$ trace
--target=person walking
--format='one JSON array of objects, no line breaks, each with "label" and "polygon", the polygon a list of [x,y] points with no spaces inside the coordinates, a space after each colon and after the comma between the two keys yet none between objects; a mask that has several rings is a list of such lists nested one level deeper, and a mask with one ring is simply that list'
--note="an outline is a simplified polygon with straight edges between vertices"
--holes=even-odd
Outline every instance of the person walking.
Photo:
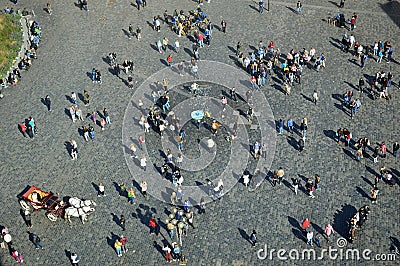
[{"label": "person walking", "polygon": [[51,100],[49,96],[50,95],[46,95],[45,99],[44,100],[46,106],[48,111],[51,111]]},{"label": "person walking", "polygon": [[30,233],[29,236],[32,242],[35,246],[35,249],[44,249],[40,242],[41,242],[41,241],[40,237],[36,234],[34,233]]},{"label": "person walking", "polygon": [[126,227],[125,226],[126,219],[125,219],[124,215],[121,215],[119,219],[119,223],[122,229],[122,231],[125,231]]},{"label": "person walking", "polygon": [[250,241],[252,245],[252,247],[255,247],[257,241],[257,237],[256,230],[253,230],[251,235],[250,236]]},{"label": "person walking", "polygon": [[300,180],[297,178],[292,178],[293,187],[294,191],[294,192],[297,196],[298,191],[299,183],[300,185]]},{"label": "person walking", "polygon": [[167,243],[164,243],[164,247],[161,249],[165,252],[165,256],[166,262],[172,263],[170,262],[172,262],[171,249]]}]

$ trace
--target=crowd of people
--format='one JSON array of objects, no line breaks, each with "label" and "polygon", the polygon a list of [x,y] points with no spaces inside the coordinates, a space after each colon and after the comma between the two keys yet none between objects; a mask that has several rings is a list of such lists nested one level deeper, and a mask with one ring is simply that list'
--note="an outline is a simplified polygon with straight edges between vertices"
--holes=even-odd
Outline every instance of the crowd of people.
[{"label": "crowd of people", "polygon": [[[170,196],[171,211],[166,222],[166,230],[171,239],[163,241],[162,251],[166,262],[179,261],[181,265],[186,265],[187,259],[183,251],[183,237],[188,234],[189,226],[194,227],[194,209],[189,196],[183,192],[184,178],[182,172],[184,164],[183,154],[190,148],[185,145],[189,137],[181,126],[179,117],[171,110],[175,100],[171,98],[168,76],[156,84],[157,89],[149,92],[154,103],[147,109],[143,106],[143,102],[140,98],[137,104],[140,113],[139,123],[143,131],[137,140],[139,147],[133,142],[129,147],[132,160],[138,160],[142,169],[146,171],[147,159],[142,150],[145,143],[145,135],[153,130],[163,138],[166,133],[174,135],[179,152],[175,156],[169,148],[165,153],[164,163],[158,167],[160,174],[174,185],[175,189]],[[317,72],[326,67],[327,57],[324,52],[318,53],[315,48],[290,49],[288,53],[283,55],[272,39],[266,46],[261,40],[254,51],[243,51],[243,44],[237,41],[236,50],[237,62],[250,76],[250,87],[246,96],[249,109],[246,114],[246,119],[252,123],[254,118],[254,107],[251,103],[253,90],[264,90],[271,76],[276,77],[280,83],[273,86],[282,85],[287,96],[293,93],[292,89],[301,85],[303,71],[307,66]],[[200,6],[187,13],[175,10],[171,16],[165,9],[162,20],[179,36],[193,36],[193,54],[190,65],[193,75],[198,78],[197,62],[200,58],[199,49],[211,44],[213,25],[204,10]],[[109,110],[104,107],[102,111],[94,110],[85,116],[82,109],[78,107],[79,101],[76,93],[72,92],[69,98],[71,104],[67,109],[73,123],[85,122],[86,118],[94,124],[83,125],[80,131],[85,141],[94,141],[96,124],[103,130],[111,124]],[[373,46],[373,55],[370,54],[370,48],[357,42],[353,33],[349,36],[345,33],[342,39],[342,51],[351,52],[360,60],[363,69],[367,60],[374,55],[378,64],[385,58],[389,64],[392,59],[393,48],[389,41],[376,41]],[[36,57],[41,34],[40,26],[34,21],[29,31],[31,46],[19,64],[9,75],[8,81],[2,80],[0,86],[5,87],[7,83],[15,85],[21,77],[20,70],[29,70],[31,59]],[[335,141],[355,150],[354,159],[358,161],[369,157],[368,152],[371,142],[366,136],[355,142],[351,132],[346,128],[336,130]],[[371,90],[366,90],[364,78],[358,80],[358,90],[390,100],[388,89],[392,86],[393,74],[380,71],[369,81]],[[300,137],[295,148],[302,152],[305,146],[309,120],[304,116],[297,127],[291,117],[285,122],[284,118],[277,120],[277,133],[282,136],[286,130],[291,136],[294,132]],[[123,71],[127,76],[127,87],[133,88],[133,72],[135,68],[133,60],[125,60],[120,65],[117,61],[117,53],[113,52],[108,55],[109,64],[118,78]],[[321,188],[321,178],[318,173],[312,177],[292,178],[292,190],[297,195],[303,181],[305,194],[311,198],[315,198],[314,191]],[[148,185],[146,180],[140,180],[138,187],[134,184],[128,189],[123,181],[119,185],[120,195],[133,205],[138,204],[135,189],[140,189],[141,194],[146,200]],[[365,205],[349,221],[349,240],[355,240],[355,229],[360,227],[368,217],[370,207]],[[379,181],[383,181],[392,186],[395,184],[391,173],[383,164],[379,174],[375,178],[375,183],[371,191],[371,202],[377,205],[378,187]],[[361,106],[361,100],[353,95],[353,91],[347,89],[342,98],[342,108],[348,108],[351,118],[357,114]],[[207,179],[208,196],[216,202],[223,199],[224,192],[224,183],[221,178],[217,182]],[[321,238],[310,229],[311,223],[307,217],[300,225],[308,245],[321,246]],[[17,262],[23,262],[22,256],[14,248],[7,228],[3,228],[0,241],[3,246],[8,245],[10,252]],[[198,129],[206,125],[212,135],[210,141],[218,135],[218,130],[222,125],[215,119],[206,116],[205,121],[197,120]],[[37,127],[33,118],[29,118],[18,126],[24,136],[33,139],[37,132]],[[269,180],[276,190],[285,180],[285,171],[282,167],[270,173]],[[266,155],[267,144],[256,141],[249,150],[256,161]],[[112,243],[119,258],[128,251],[126,236],[120,235]],[[384,141],[374,148],[371,158],[375,164],[386,157],[387,149]],[[257,168],[253,175],[246,169],[242,175],[243,185],[252,187],[252,183],[261,172]],[[162,228],[154,215],[149,215],[147,224],[151,234],[158,234]],[[99,69],[93,68],[89,75],[93,83],[102,84],[102,75]],[[78,146],[76,140],[70,139],[69,152],[72,160],[77,160]],[[156,42],[159,53],[167,53],[169,39],[165,37]],[[152,24],[155,31],[161,32],[161,16],[154,16]],[[42,249],[39,236],[32,232],[29,236],[37,249]],[[141,38],[141,30],[138,26],[135,32],[131,24],[129,28],[130,37]],[[82,100],[85,107],[90,105],[89,91],[83,90]],[[354,32],[358,17],[356,12],[349,21],[350,30]],[[328,224],[324,231],[327,240],[335,232],[332,225]],[[122,230],[126,230],[126,217],[122,214],[118,220]],[[249,238],[253,247],[257,242],[257,234],[255,228]],[[205,201],[204,197],[199,200],[200,214],[205,214]],[[98,187],[98,196],[105,196],[105,186],[101,182]],[[49,111],[51,111],[51,98],[47,95],[43,100]],[[75,253],[70,253],[71,263],[78,265],[79,259]],[[313,90],[311,98],[315,105],[319,100],[317,90]],[[146,0],[136,0],[137,10],[146,6]],[[397,157],[400,146],[396,141],[393,145],[393,155]],[[237,93],[231,87],[230,100],[237,102]],[[227,105],[229,97],[222,96],[221,101],[223,108]],[[172,66],[173,62],[172,54],[169,54],[166,61],[168,66]],[[297,14],[302,12],[302,5],[299,0],[296,7]],[[226,32],[226,20],[221,21],[221,32]],[[180,47],[179,41],[174,41],[174,49],[177,54]],[[343,14],[338,15],[339,26],[343,26]],[[83,9],[88,10],[86,1],[79,1]],[[260,13],[263,13],[264,3],[259,1]],[[235,139],[235,134],[230,136],[230,141]],[[181,76],[183,71],[179,69]]]},{"label": "crowd of people", "polygon": [[[37,59],[37,50],[38,50],[41,37],[41,27],[36,21],[32,21],[29,26],[28,32],[27,33],[29,38],[28,39],[29,45],[24,52],[23,56],[18,63],[17,66],[12,68],[12,70],[8,71],[6,78],[0,78],[0,98],[3,98],[3,90],[9,86],[16,86],[22,78],[21,71],[28,71],[32,65],[32,59]],[[6,7],[5,13],[16,15],[16,12],[10,10]]]}]

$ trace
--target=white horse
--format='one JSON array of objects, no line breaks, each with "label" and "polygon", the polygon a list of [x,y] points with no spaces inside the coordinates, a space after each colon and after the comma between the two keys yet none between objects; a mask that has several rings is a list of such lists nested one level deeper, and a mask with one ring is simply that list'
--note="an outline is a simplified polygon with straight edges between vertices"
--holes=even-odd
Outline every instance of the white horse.
[{"label": "white horse", "polygon": [[69,200],[69,204],[74,207],[76,208],[85,207],[93,205],[93,206],[97,206],[97,204],[92,200],[84,200],[80,199],[77,197],[71,197]]},{"label": "white horse", "polygon": [[79,208],[71,207],[66,208],[64,214],[64,219],[68,220],[69,223],[71,223],[70,217],[79,217],[81,220],[83,225],[87,219],[89,218],[87,218],[89,214],[95,211],[96,210],[92,207],[88,206],[84,206]]}]

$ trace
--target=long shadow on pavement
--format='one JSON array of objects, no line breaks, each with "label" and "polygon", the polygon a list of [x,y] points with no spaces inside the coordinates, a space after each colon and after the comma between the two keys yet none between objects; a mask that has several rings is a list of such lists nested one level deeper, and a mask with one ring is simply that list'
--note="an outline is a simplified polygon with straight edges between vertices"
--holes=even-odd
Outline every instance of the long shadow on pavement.
[{"label": "long shadow on pavement", "polygon": [[348,235],[348,222],[352,216],[356,213],[357,209],[353,206],[348,204],[344,204],[341,209],[336,212],[334,216],[334,221],[332,225],[335,231],[341,236],[346,238]]}]

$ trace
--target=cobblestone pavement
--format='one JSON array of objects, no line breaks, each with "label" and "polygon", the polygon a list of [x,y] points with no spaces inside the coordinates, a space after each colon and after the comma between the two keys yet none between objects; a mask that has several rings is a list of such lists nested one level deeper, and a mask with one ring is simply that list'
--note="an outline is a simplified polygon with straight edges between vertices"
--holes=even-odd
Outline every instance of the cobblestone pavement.
[{"label": "cobblestone pavement", "polygon": [[[89,12],[82,11],[70,1],[20,1],[16,6],[35,10],[37,20],[42,27],[43,35],[38,54],[30,71],[25,73],[17,87],[6,90],[0,104],[1,120],[0,137],[2,158],[1,171],[0,224],[9,227],[15,245],[21,252],[27,265],[68,265],[67,250],[77,251],[83,265],[162,265],[165,261],[160,251],[163,238],[170,239],[164,228],[159,236],[149,235],[148,218],[152,212],[163,226],[170,209],[166,204],[151,197],[147,199],[138,194],[136,205],[132,206],[118,196],[116,184],[123,181],[130,186],[133,179],[125,160],[125,147],[121,140],[124,114],[137,87],[149,76],[165,67],[166,53],[161,54],[154,49],[156,40],[165,36],[172,42],[178,37],[163,23],[160,33],[153,31],[149,25],[154,15],[161,15],[166,8],[171,14],[175,8],[187,11],[196,7],[195,1],[148,1],[147,7],[139,11],[127,1],[111,0],[89,1]],[[327,56],[327,66],[319,72],[305,68],[301,86],[295,86],[291,96],[285,96],[274,75],[264,92],[276,120],[292,117],[298,125],[303,117],[308,117],[309,129],[305,151],[301,153],[295,150],[292,137],[286,132],[277,138],[271,170],[284,167],[288,182],[293,177],[312,177],[318,173],[322,178],[322,188],[315,193],[316,197],[312,200],[302,192],[295,196],[287,182],[274,188],[266,181],[255,191],[250,193],[241,183],[234,186],[220,202],[207,204],[206,215],[195,215],[195,226],[183,241],[183,250],[192,265],[263,265],[269,262],[257,259],[257,250],[267,244],[269,249],[308,249],[296,223],[309,216],[316,231],[331,222],[338,233],[334,235],[332,247],[336,249],[336,238],[345,235],[345,221],[357,209],[370,202],[369,196],[374,175],[384,163],[393,173],[398,184],[392,188],[381,183],[377,204],[372,206],[371,215],[363,230],[357,231],[357,239],[348,247],[372,250],[372,255],[389,252],[390,236],[400,238],[398,220],[399,178],[398,163],[391,154],[375,165],[369,158],[359,163],[353,159],[354,150],[337,144],[332,138],[338,127],[347,127],[356,138],[368,136],[374,148],[376,142],[386,141],[390,151],[393,141],[399,140],[398,88],[391,87],[390,92],[392,98],[388,103],[381,99],[372,100],[353,89],[364,105],[353,120],[341,110],[338,98],[344,91],[355,86],[360,76],[369,77],[379,70],[392,71],[398,86],[400,68],[398,56],[400,5],[398,1],[348,0],[342,12],[348,17],[355,11],[361,15],[354,33],[357,40],[371,45],[375,39],[390,40],[394,46],[394,62],[378,64],[371,58],[363,71],[352,56],[341,52],[338,43],[344,30],[327,24],[324,20],[337,14],[336,1],[305,0],[302,15],[297,15],[292,11],[297,1],[271,1],[271,13],[258,14],[253,1],[212,0],[202,6],[215,25],[211,46],[200,50],[202,59],[217,61],[236,67],[234,48],[238,40],[242,41],[244,50],[251,51],[261,39],[266,45],[272,39],[284,54],[293,48],[297,49],[315,47],[319,55],[323,51]],[[29,241],[16,196],[28,185],[35,185],[58,193],[62,196],[74,196],[97,200],[96,211],[83,226],[76,218],[71,225],[62,220],[50,222],[41,211],[33,214],[33,231],[40,235],[45,249],[37,251]],[[103,131],[96,125],[96,141],[86,143],[78,129],[89,122],[72,122],[66,112],[70,104],[68,97],[72,91],[82,94],[84,89],[88,90],[92,102],[86,108],[79,100],[79,106],[87,113],[107,107],[110,112],[112,124]],[[118,61],[132,59],[135,63],[134,78],[136,83],[133,90],[128,89],[124,82],[110,71],[106,55],[114,51],[118,53]],[[116,221],[121,214],[126,215],[129,251],[121,258],[117,257],[113,248],[113,242],[122,232]],[[34,117],[40,132],[34,140],[26,139],[18,132],[17,124],[30,116]],[[174,54],[174,62],[191,59],[191,42],[182,36],[180,53]],[[78,160],[71,161],[65,143],[74,138],[79,146]],[[142,40],[128,39],[126,32],[129,24],[142,27]],[[103,85],[93,84],[88,74],[94,66],[103,72]],[[290,264],[348,264],[345,260],[325,260],[316,262],[290,260]],[[212,176],[226,160],[218,155],[206,170]],[[253,228],[258,231],[258,246],[253,249],[247,239]],[[53,112],[47,112],[40,99],[49,94],[52,99]],[[13,258],[1,249],[0,265],[13,265]],[[97,198],[96,185],[103,181],[107,197]],[[319,101],[316,106],[309,101],[314,89],[318,89]],[[227,34],[220,32],[217,27],[222,19],[227,20]],[[248,128],[250,143],[259,137],[257,131]],[[50,17],[43,9],[48,2],[53,4],[53,13]],[[248,168],[252,171],[257,165],[250,155]],[[158,163],[163,159],[155,153],[151,159]],[[14,4],[5,0],[0,0],[0,7]],[[322,246],[328,248],[329,244],[323,239]],[[187,177],[188,182],[194,182],[195,178]],[[275,257],[273,264],[282,263]],[[377,264],[362,261],[370,266]]]}]

